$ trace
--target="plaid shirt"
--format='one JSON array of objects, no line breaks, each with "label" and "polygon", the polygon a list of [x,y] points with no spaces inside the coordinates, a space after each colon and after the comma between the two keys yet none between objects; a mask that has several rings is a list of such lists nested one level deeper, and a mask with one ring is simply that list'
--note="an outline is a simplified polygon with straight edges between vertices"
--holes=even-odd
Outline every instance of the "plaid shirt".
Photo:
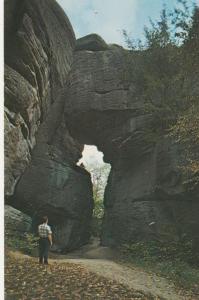
[{"label": "plaid shirt", "polygon": [[49,234],[53,234],[52,233],[50,226],[45,223],[44,223],[40,225],[39,224],[38,230],[39,236],[42,238],[47,238]]}]

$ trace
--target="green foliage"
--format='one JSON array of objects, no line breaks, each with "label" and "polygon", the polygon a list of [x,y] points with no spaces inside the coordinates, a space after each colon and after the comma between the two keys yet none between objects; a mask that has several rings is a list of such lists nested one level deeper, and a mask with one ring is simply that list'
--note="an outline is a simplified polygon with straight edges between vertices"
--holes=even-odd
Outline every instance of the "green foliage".
[{"label": "green foliage", "polygon": [[108,175],[110,171],[110,165],[106,164],[100,165],[98,163],[92,164],[91,163],[86,165],[86,167],[91,174],[91,177],[93,185],[93,192],[94,206],[92,224],[92,232],[93,236],[95,236],[99,237],[101,232],[103,213],[104,215],[104,206],[103,202],[104,196],[104,192],[107,181]]},{"label": "green foliage", "polygon": [[121,247],[121,256],[124,261],[131,262],[147,269],[155,272],[161,275],[173,280],[179,284],[185,287],[189,288],[193,286],[199,282],[199,269],[196,269],[196,260],[199,264],[199,259],[193,251],[192,241],[188,241],[185,239],[178,242],[163,243],[155,241],[145,242],[139,242],[130,244],[126,244]]},{"label": "green foliage", "polygon": [[178,143],[182,146],[183,151],[181,159],[180,169],[186,178],[184,182],[190,189],[199,183],[199,124],[198,120],[199,102],[198,94],[199,52],[199,9],[197,6],[189,7],[186,0],[178,0],[178,8],[169,14],[165,7],[161,13],[159,22],[150,21],[150,27],[144,27],[145,37],[145,41],[141,43],[140,41],[136,42],[128,36],[127,32],[124,31],[124,38],[128,46],[131,50],[127,52],[126,58],[127,70],[125,77],[129,83],[134,87],[134,92],[133,96],[144,102],[143,112],[151,117],[151,126],[147,129],[146,138],[154,143],[158,141],[160,137],[167,135],[171,136]]},{"label": "green foliage", "polygon": [[171,21],[172,26],[173,24],[173,39],[175,43],[175,44],[179,45],[183,44],[186,39],[187,39],[190,29],[192,25],[192,18],[191,13],[192,15],[192,10],[190,6],[188,5],[186,0],[178,0],[178,7],[175,8],[173,12],[170,13]]},{"label": "green foliage", "polygon": [[180,166],[181,170],[184,175],[184,182],[189,189],[193,189],[199,182],[199,105],[192,105],[185,113],[178,118],[176,123],[170,128],[170,136],[174,137],[178,143],[182,145],[184,150],[182,155],[183,161]]},{"label": "green foliage", "polygon": [[101,197],[97,198],[95,196],[94,201],[94,208],[93,212],[92,227],[92,235],[96,237],[99,237],[101,232],[102,222],[102,220],[104,212],[103,198],[104,197],[100,198]]},{"label": "green foliage", "polygon": [[167,12],[165,8],[161,11],[160,20],[158,23],[156,23],[151,20],[150,19],[151,27],[152,28],[149,28],[145,26],[144,29],[146,40],[146,45],[147,49],[160,48],[164,48],[168,45],[171,44],[171,39],[169,29]]},{"label": "green foliage", "polygon": [[123,245],[123,250],[128,252],[132,255],[130,256],[135,256],[144,259],[153,258],[157,261],[160,260],[160,261],[165,260],[175,259],[187,262],[187,263],[191,263],[195,262],[196,257],[194,253],[193,252],[192,241],[183,240],[179,242],[174,242],[174,241],[166,244],[166,243],[154,241],[144,242],[139,242],[132,244],[128,245],[128,244]]},{"label": "green foliage", "polygon": [[6,232],[5,235],[5,244],[7,247],[21,251],[26,254],[33,255],[35,255],[37,251],[38,245],[38,240],[40,239],[31,233],[18,234],[18,233],[15,234],[10,232]]},{"label": "green foliage", "polygon": [[98,219],[102,219],[104,212],[103,198],[95,198],[95,204],[94,202],[95,207],[94,205],[93,217],[94,217]]}]

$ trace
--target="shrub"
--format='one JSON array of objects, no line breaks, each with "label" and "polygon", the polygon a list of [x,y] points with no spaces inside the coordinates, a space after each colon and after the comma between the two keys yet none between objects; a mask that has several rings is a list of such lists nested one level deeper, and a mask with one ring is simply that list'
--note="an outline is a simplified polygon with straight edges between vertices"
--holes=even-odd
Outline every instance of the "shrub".
[{"label": "shrub", "polygon": [[40,239],[31,233],[28,233],[20,234],[6,231],[5,234],[5,245],[8,247],[21,251],[26,254],[32,255],[36,255],[38,244],[38,239]]},{"label": "shrub", "polygon": [[186,262],[190,264],[194,264],[197,262],[198,258],[194,252],[193,251],[193,244],[191,240],[184,239],[178,242],[172,241],[168,243],[156,241],[140,242],[130,244],[126,244],[122,246],[122,249],[123,253],[129,253],[132,257],[135,256],[143,259],[152,258],[152,256],[156,260],[166,260],[175,259],[180,260]]},{"label": "shrub", "polygon": [[173,241],[169,243],[158,242],[156,241],[140,242],[129,244],[125,244],[120,247],[122,260],[128,262],[135,264],[144,268],[151,271],[155,272],[176,282],[180,285],[185,287],[190,288],[198,284],[199,280],[199,269],[196,267],[199,266],[199,259],[193,251],[192,241],[184,239],[178,242]]}]

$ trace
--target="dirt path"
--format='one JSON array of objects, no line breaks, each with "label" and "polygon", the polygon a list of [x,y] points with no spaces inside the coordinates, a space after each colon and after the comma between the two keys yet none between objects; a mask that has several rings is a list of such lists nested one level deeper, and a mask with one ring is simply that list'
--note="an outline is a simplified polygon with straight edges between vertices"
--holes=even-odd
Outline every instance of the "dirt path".
[{"label": "dirt path", "polygon": [[136,290],[142,291],[147,295],[161,297],[159,298],[171,300],[186,299],[177,295],[175,288],[164,279],[159,277],[155,275],[150,275],[144,272],[137,269],[133,269],[125,267],[114,262],[108,260],[96,259],[64,259],[65,263],[66,262],[76,263],[82,265],[91,271],[97,274],[116,281]]},{"label": "dirt path", "polygon": [[134,268],[130,268],[114,261],[113,260],[117,254],[106,247],[100,247],[97,241],[93,241],[92,245],[88,245],[77,251],[67,255],[61,255],[57,257],[55,261],[59,263],[64,262],[68,262],[75,263],[81,265],[85,267],[89,270],[97,274],[116,281],[129,287],[130,288],[141,291],[150,296],[162,298],[162,299],[173,300],[184,299],[182,300],[194,299],[187,296],[180,296],[177,292],[175,288],[174,284],[165,279],[154,274],[150,274],[136,267]]},{"label": "dirt path", "polygon": [[37,258],[26,256],[20,253],[14,253],[8,250],[6,256],[5,281],[5,299],[8,300],[75,300],[138,300],[162,300],[159,298],[149,297],[143,293],[136,290],[130,289],[126,286],[90,271],[80,264],[64,262],[51,261],[49,265],[40,265]]},{"label": "dirt path", "polygon": [[[50,254],[50,263],[62,266],[66,263],[68,263],[82,267],[89,272],[94,273],[98,276],[102,276],[102,277],[115,282],[135,291],[138,291],[146,295],[147,299],[183,300],[197,300],[197,298],[193,296],[177,291],[174,285],[169,281],[161,277],[151,273],[149,273],[137,267],[127,267],[127,266],[117,262],[116,257],[117,253],[113,251],[106,247],[100,247],[98,241],[95,241],[91,244],[83,247],[75,252],[65,255]],[[21,253],[16,252],[12,254],[17,258],[23,257],[27,259],[29,257],[21,254]],[[125,298],[118,298],[122,300],[127,298]],[[135,299],[133,298],[128,298],[129,299]]]}]

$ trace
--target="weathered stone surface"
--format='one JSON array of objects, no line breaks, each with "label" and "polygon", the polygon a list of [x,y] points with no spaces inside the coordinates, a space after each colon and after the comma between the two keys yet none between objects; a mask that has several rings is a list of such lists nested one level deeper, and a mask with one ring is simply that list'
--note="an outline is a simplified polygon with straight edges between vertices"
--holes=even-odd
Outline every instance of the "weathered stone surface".
[{"label": "weathered stone surface", "polygon": [[193,238],[193,233],[199,227],[198,214],[199,216],[198,192],[187,193],[183,185],[179,167],[179,150],[173,142],[164,136],[160,137],[157,141],[150,140],[147,133],[151,125],[151,116],[145,113],[143,109],[143,99],[137,93],[133,84],[126,80],[127,67],[125,63],[126,50],[119,47],[111,46],[108,51],[76,51],[73,66],[70,75],[70,85],[66,95],[69,100],[65,108],[66,123],[70,129],[70,133],[82,143],[96,145],[104,154],[105,161],[111,163],[112,167],[105,193],[105,214],[103,223],[102,244],[107,245],[113,245],[128,241],[148,239],[177,239],[185,233],[190,234]]},{"label": "weathered stone surface", "polygon": [[67,99],[62,97],[63,89],[68,87],[68,75],[71,67],[75,45],[75,38],[73,30],[64,12],[54,0],[21,0],[19,1],[6,1],[5,10],[5,60],[6,64],[5,71],[5,112],[6,116],[5,123],[5,191],[8,203],[34,217],[35,226],[39,217],[44,214],[48,216],[54,231],[54,247],[58,249],[70,249],[81,245],[88,241],[93,203],[91,182],[89,174],[77,167],[76,163],[81,156],[83,146],[73,139],[70,135],[63,119],[64,106]]},{"label": "weathered stone surface", "polygon": [[106,43],[101,37],[96,34],[90,34],[86,36],[77,40],[76,45],[76,49],[77,51],[84,50],[97,51],[101,51],[109,49],[108,45]]},{"label": "weathered stone surface", "polygon": [[10,233],[11,232],[15,233],[22,234],[31,230],[32,223],[32,219],[27,215],[16,209],[8,205],[5,205],[4,209],[5,223],[5,231]]},{"label": "weathered stone surface", "polygon": [[11,195],[14,193],[14,189],[17,182],[30,160],[31,155],[30,153],[35,144],[35,135],[38,129],[40,122],[41,111],[38,98],[37,91],[26,79],[13,69],[5,65],[5,191],[6,195]]},{"label": "weathered stone surface", "polygon": [[[133,130],[138,140],[143,124],[147,121],[146,117],[141,115],[142,102],[140,99],[132,98],[133,88],[129,86],[125,78],[125,50],[116,47],[108,51],[79,51],[75,53],[73,68],[70,77],[70,85],[67,94],[68,100],[65,108],[66,112],[66,123],[69,125],[71,134],[78,138],[82,143],[98,145],[99,150],[103,151],[105,155],[105,160],[109,161],[113,161],[114,157],[125,151],[125,145],[130,141],[129,137]],[[136,143],[131,143],[133,147]]]},{"label": "weathered stone surface", "polygon": [[186,192],[182,184],[182,181],[178,167],[178,157],[176,151],[175,146],[162,141],[147,155],[138,157],[134,160],[120,161],[113,166],[109,179],[105,194],[105,215],[103,225],[103,230],[102,243],[106,245],[113,245],[131,241],[148,240],[152,239],[161,240],[177,240],[181,238],[186,234],[192,238],[197,238],[198,226],[199,203],[197,198],[197,194]]},{"label": "weathered stone surface", "polygon": [[188,192],[184,189],[180,172],[178,168],[179,150],[173,142],[164,136],[155,141],[150,140],[147,133],[151,125],[151,116],[145,113],[143,109],[144,104],[133,83],[129,83],[127,76],[126,55],[127,51],[116,45],[108,45],[98,36],[93,34],[80,39],[76,42],[71,25],[64,13],[54,0],[5,0],[5,7],[5,162],[5,190],[8,203],[31,215],[36,227],[39,216],[47,214],[54,233],[55,250],[68,250],[73,249],[87,242],[89,237],[91,216],[93,206],[90,174],[75,165],[81,155],[83,144],[95,145],[105,154],[105,161],[111,163],[112,167],[105,194],[105,213],[103,225],[102,240],[103,245],[113,245],[128,241],[144,239],[177,239],[185,233],[197,236],[199,225],[198,217],[199,211],[198,192]]},{"label": "weathered stone surface", "polygon": [[5,145],[4,153],[5,157],[5,186],[6,196],[13,195],[15,186],[19,178],[25,169],[25,168],[30,160],[30,154],[27,140],[23,137],[22,128],[26,129],[26,125],[23,120],[21,116],[9,111],[9,110],[5,109],[5,113],[4,126],[5,137],[4,141]]},{"label": "weathered stone surface", "polygon": [[16,193],[16,200],[17,206],[21,207],[33,216],[35,227],[40,217],[47,214],[49,218],[49,222],[53,230],[54,249],[60,249],[69,250],[75,248],[87,242],[90,236],[90,222],[92,214],[92,187],[89,173],[84,170],[77,167],[73,168],[68,164],[54,160],[50,158],[45,160],[41,157],[34,160],[34,156],[32,163],[26,170],[19,182]]},{"label": "weathered stone surface", "polygon": [[[39,121],[43,121],[46,117],[49,108],[56,99],[58,91],[66,84],[68,72],[69,72],[73,54],[73,49],[75,45],[75,37],[71,26],[67,18],[61,8],[53,0],[45,1],[7,1],[5,7],[5,44],[5,61],[9,68],[6,68],[6,73],[5,80],[6,86],[5,90],[6,94],[5,101],[5,106],[21,112],[26,119],[25,121],[29,123],[35,112],[31,113],[31,108],[36,106],[39,103],[40,112]],[[15,9],[13,3],[16,2]]]}]

